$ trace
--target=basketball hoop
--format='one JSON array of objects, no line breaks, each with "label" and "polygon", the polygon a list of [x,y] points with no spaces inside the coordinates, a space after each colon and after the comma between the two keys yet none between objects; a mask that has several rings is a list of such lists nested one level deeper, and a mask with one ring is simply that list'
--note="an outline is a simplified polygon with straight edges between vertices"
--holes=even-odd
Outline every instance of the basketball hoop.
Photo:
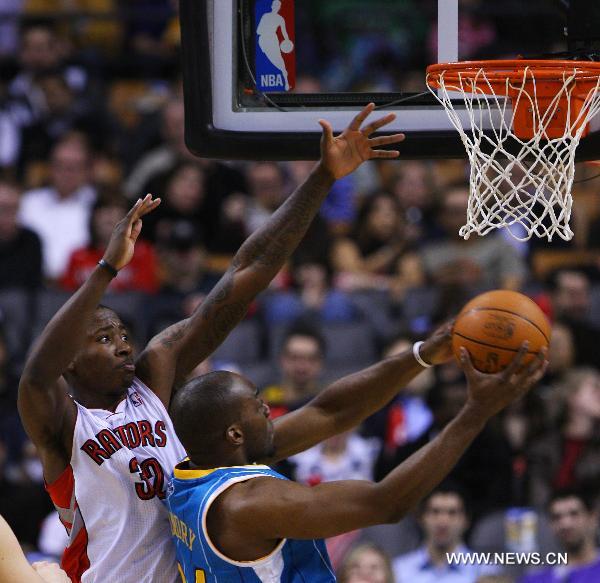
[{"label": "basketball hoop", "polygon": [[[450,120],[460,135],[471,164],[470,191],[466,223],[459,232],[466,240],[474,232],[483,236],[496,228],[507,227],[512,236],[523,241],[534,235],[552,240],[554,234],[568,241],[574,236],[569,226],[572,204],[571,191],[575,173],[575,154],[580,141],[589,131],[589,122],[600,110],[600,62],[541,60],[504,60],[500,61],[477,61],[431,65],[427,70],[427,86],[446,110]],[[463,123],[464,117],[455,107],[457,95],[461,97],[469,122]]]}]

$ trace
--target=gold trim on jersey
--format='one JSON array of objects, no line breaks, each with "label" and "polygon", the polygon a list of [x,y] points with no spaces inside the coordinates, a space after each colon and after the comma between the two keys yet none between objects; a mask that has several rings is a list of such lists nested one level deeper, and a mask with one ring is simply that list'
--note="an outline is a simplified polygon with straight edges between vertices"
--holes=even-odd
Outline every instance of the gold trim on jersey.
[{"label": "gold trim on jersey", "polygon": [[220,467],[209,469],[185,469],[178,466],[190,461],[188,457],[186,459],[174,468],[174,477],[180,479],[195,479],[202,478],[220,469],[246,469],[250,470],[263,469],[270,469],[267,465],[248,464],[250,465]]}]

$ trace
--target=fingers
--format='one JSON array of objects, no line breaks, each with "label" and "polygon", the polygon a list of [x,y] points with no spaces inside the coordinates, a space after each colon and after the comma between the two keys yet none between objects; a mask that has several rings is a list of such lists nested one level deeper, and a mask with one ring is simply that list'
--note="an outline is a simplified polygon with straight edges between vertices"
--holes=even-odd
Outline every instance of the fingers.
[{"label": "fingers", "polygon": [[396,113],[390,113],[385,116],[374,121],[366,126],[362,129],[362,133],[366,136],[368,136],[376,131],[382,127],[390,123],[396,119]]},{"label": "fingers", "polygon": [[470,355],[465,347],[460,347],[460,358],[462,367],[468,381],[474,377],[477,373],[476,369],[475,369],[471,359]]},{"label": "fingers", "polygon": [[[155,198],[157,199],[151,199],[147,205],[142,207],[138,213],[138,217],[140,218],[151,212],[155,209],[161,204],[161,199],[159,198]],[[147,195],[151,197],[153,195]]]},{"label": "fingers", "polygon": [[529,341],[524,341],[518,351],[516,355],[508,366],[504,370],[502,374],[505,379],[510,379],[516,372],[520,370],[524,358],[527,353],[529,346]]},{"label": "fingers", "polygon": [[538,353],[531,363],[520,371],[517,377],[516,384],[526,384],[528,387],[534,385],[537,381],[541,379],[545,372],[548,362],[546,359],[547,352],[547,348],[542,348]]},{"label": "fingers", "polygon": [[142,203],[142,199],[138,198],[134,205],[131,208],[126,215],[126,218],[129,219],[133,216]]},{"label": "fingers", "polygon": [[405,134],[399,133],[401,134],[396,134],[388,136],[384,136],[376,138],[369,139],[369,146],[373,148],[373,147],[377,147],[390,144],[397,143],[401,142],[405,140]]},{"label": "fingers", "polygon": [[444,323],[438,330],[439,330],[439,334],[445,339],[451,339],[452,334],[454,327],[455,322],[455,318],[452,318],[452,319]]},{"label": "fingers", "polygon": [[368,116],[375,108],[375,103],[369,103],[362,111],[357,114],[349,125],[349,129],[355,131],[359,131],[362,124]]},{"label": "fingers", "polygon": [[141,231],[142,227],[142,221],[138,218],[132,225],[130,236],[131,240],[135,243],[137,240]]},{"label": "fingers", "polygon": [[334,138],[333,133],[333,129],[330,123],[327,121],[323,119],[319,119],[318,122],[321,126],[323,130],[323,137],[326,142],[331,142]]},{"label": "fingers", "polygon": [[161,198],[153,199],[152,194],[148,194],[142,199],[138,199],[134,205],[126,215],[129,224],[133,224],[133,223],[159,206],[161,202]]}]

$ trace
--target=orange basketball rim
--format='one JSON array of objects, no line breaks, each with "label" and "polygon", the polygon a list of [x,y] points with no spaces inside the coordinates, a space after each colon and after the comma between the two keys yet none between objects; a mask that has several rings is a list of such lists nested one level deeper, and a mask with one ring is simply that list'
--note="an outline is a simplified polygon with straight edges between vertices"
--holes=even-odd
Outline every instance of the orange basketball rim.
[{"label": "orange basketball rim", "polygon": [[583,114],[590,96],[598,90],[600,75],[600,62],[559,60],[521,60],[473,61],[436,64],[427,67],[427,84],[434,89],[445,88],[452,91],[510,98],[513,109],[513,131],[515,136],[523,140],[529,140],[537,136],[547,139],[554,139],[576,134],[585,125],[579,138],[589,133],[589,118]]}]

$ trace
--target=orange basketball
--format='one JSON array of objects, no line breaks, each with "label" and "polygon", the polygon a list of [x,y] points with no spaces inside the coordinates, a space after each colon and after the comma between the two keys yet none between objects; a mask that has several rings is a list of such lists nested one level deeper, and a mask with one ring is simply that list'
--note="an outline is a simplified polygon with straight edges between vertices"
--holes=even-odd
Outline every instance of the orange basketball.
[{"label": "orange basketball", "polygon": [[517,292],[500,290],[496,290],[479,295],[465,305],[456,320],[453,330],[452,341],[455,358],[460,359],[460,347],[464,346],[468,351],[475,368],[485,373],[495,373],[506,367],[512,360],[525,340],[529,341],[528,352],[524,359],[524,363],[531,362],[539,350],[549,344],[551,332],[550,324],[543,312],[530,298]]}]

